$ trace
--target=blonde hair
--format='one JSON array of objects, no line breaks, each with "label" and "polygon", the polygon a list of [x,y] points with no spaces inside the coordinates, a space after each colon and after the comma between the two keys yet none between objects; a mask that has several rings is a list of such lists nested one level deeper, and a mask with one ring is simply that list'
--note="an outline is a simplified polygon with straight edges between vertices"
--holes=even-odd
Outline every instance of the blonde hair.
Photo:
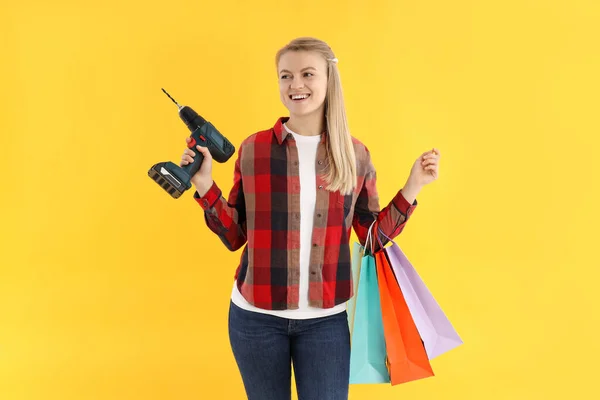
[{"label": "blonde hair", "polygon": [[326,61],[328,66],[327,71],[328,80],[325,101],[325,113],[327,133],[327,172],[324,178],[329,185],[327,189],[331,191],[339,191],[343,194],[350,194],[356,186],[356,161],[353,143],[349,129],[346,115],[341,81],[337,61],[331,48],[324,41],[311,37],[301,37],[293,40],[279,50],[276,55],[276,64],[277,66],[282,55],[289,51],[310,51],[320,53]]}]

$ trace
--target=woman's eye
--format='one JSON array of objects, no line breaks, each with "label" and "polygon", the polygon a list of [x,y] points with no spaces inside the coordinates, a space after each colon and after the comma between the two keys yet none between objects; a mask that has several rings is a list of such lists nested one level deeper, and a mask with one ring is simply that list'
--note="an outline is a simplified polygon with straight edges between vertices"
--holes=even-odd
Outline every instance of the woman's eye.
[{"label": "woman's eye", "polygon": [[312,76],[313,74],[309,72],[305,73],[305,76]]},{"label": "woman's eye", "polygon": [[281,79],[285,79],[289,76],[287,75],[283,75],[282,74]]}]

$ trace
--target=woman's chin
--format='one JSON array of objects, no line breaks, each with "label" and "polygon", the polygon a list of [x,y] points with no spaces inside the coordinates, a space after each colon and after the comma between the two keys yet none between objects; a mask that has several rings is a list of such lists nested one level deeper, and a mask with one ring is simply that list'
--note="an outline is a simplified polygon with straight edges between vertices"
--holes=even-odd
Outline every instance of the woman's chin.
[{"label": "woman's chin", "polygon": [[308,104],[291,104],[286,107],[291,115],[295,116],[296,117],[303,117],[311,115],[320,110],[312,105]]}]

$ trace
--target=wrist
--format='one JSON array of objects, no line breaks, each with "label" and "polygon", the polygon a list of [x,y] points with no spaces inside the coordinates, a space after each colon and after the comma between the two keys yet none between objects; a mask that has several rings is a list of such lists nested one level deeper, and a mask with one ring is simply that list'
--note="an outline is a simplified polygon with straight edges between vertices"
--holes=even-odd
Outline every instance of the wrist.
[{"label": "wrist", "polygon": [[197,192],[200,197],[204,197],[208,191],[209,191],[213,184],[212,178],[209,182],[202,182],[194,183]]},{"label": "wrist", "polygon": [[423,186],[423,185],[420,184],[409,178],[404,186],[401,190],[402,194],[408,202],[412,204],[421,190]]}]

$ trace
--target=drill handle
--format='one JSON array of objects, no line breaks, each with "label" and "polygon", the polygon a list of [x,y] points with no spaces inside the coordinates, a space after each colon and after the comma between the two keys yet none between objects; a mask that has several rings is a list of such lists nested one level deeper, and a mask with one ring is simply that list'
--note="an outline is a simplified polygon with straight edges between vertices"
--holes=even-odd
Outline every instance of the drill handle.
[{"label": "drill handle", "polygon": [[188,148],[193,151],[194,155],[193,158],[193,162],[182,167],[182,168],[189,176],[191,178],[197,173],[200,168],[204,158],[203,154],[197,150],[196,146],[199,145],[210,148],[210,146],[205,137],[202,133],[203,133],[201,128],[197,128],[191,135],[192,141],[188,144]]}]

